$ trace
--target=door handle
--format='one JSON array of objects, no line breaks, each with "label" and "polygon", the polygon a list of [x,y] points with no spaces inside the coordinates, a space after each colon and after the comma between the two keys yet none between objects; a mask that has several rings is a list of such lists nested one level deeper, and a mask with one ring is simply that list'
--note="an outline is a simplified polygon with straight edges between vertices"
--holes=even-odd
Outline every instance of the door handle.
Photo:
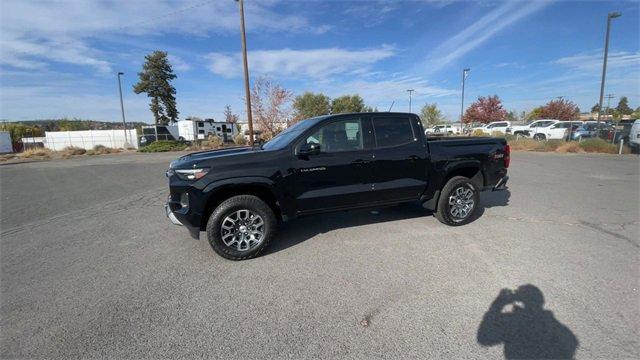
[{"label": "door handle", "polygon": [[352,162],[352,164],[359,165],[363,165],[368,164],[371,162],[367,160],[357,159]]},{"label": "door handle", "polygon": [[406,159],[413,161],[415,161],[419,159],[420,158],[416,155],[412,155],[410,156]]}]

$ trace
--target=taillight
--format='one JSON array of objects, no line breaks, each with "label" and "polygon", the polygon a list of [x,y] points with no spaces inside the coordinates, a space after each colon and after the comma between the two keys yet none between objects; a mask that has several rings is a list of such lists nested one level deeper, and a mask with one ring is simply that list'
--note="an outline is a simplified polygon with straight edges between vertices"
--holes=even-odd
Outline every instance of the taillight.
[{"label": "taillight", "polygon": [[510,164],[510,146],[508,143],[505,148],[504,164],[505,168],[508,168]]}]

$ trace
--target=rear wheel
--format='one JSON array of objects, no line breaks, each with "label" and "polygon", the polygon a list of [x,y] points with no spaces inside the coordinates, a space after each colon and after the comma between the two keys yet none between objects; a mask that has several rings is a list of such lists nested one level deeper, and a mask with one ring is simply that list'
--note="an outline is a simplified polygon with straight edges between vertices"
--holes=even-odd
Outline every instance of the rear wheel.
[{"label": "rear wheel", "polygon": [[543,134],[535,134],[533,138],[535,140],[540,141],[544,141],[546,138],[547,137]]},{"label": "rear wheel", "polygon": [[470,179],[462,176],[457,176],[452,178],[445,184],[439,197],[435,215],[438,220],[443,223],[452,226],[460,226],[468,223],[472,220],[473,215],[476,211],[479,204],[479,195],[478,190]]},{"label": "rear wheel", "polygon": [[221,203],[214,211],[207,222],[207,238],[214,251],[221,256],[231,260],[243,260],[252,258],[260,254],[267,246],[276,231],[277,221],[273,212],[269,206],[258,197],[251,195],[238,195],[230,198]]}]

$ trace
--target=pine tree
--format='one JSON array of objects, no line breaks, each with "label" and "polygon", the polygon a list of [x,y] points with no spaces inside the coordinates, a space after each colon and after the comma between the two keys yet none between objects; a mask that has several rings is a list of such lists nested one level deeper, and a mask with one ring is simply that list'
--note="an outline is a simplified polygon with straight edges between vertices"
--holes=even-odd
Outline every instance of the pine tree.
[{"label": "pine tree", "polygon": [[617,106],[616,109],[620,114],[625,115],[629,115],[633,113],[633,109],[630,108],[628,104],[628,99],[626,96],[622,96],[624,97],[621,97]]},{"label": "pine tree", "polygon": [[170,82],[177,77],[174,73],[167,57],[167,52],[161,51],[156,51],[146,56],[142,72],[138,73],[140,79],[133,89],[136,94],[145,93],[151,98],[150,109],[153,114],[156,124],[166,125],[167,123],[176,121],[179,113],[176,107],[175,89]]}]

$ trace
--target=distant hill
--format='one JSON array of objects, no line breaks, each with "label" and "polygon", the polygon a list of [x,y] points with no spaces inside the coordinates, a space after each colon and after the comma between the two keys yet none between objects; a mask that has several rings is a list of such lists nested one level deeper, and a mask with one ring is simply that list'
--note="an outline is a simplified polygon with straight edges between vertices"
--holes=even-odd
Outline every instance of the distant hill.
[{"label": "distant hill", "polygon": [[[123,129],[123,124],[120,122],[112,122],[88,120],[70,119],[48,119],[48,120],[0,121],[0,131],[9,131],[13,142],[17,142],[21,137],[44,136],[45,131],[66,131],[89,130],[112,130]],[[135,128],[140,132],[140,127],[151,124],[140,122],[127,122],[128,129]]]},{"label": "distant hill", "polygon": [[[101,130],[122,129],[123,125],[122,122],[98,121],[92,120],[68,119],[48,119],[46,120],[34,120],[12,121],[4,121],[0,122],[0,128],[4,124],[8,125],[13,124],[23,125],[30,128],[35,127],[39,128],[44,131],[62,131],[85,130]],[[150,124],[142,122],[127,122],[127,127],[130,128],[134,127],[136,128]]]}]

